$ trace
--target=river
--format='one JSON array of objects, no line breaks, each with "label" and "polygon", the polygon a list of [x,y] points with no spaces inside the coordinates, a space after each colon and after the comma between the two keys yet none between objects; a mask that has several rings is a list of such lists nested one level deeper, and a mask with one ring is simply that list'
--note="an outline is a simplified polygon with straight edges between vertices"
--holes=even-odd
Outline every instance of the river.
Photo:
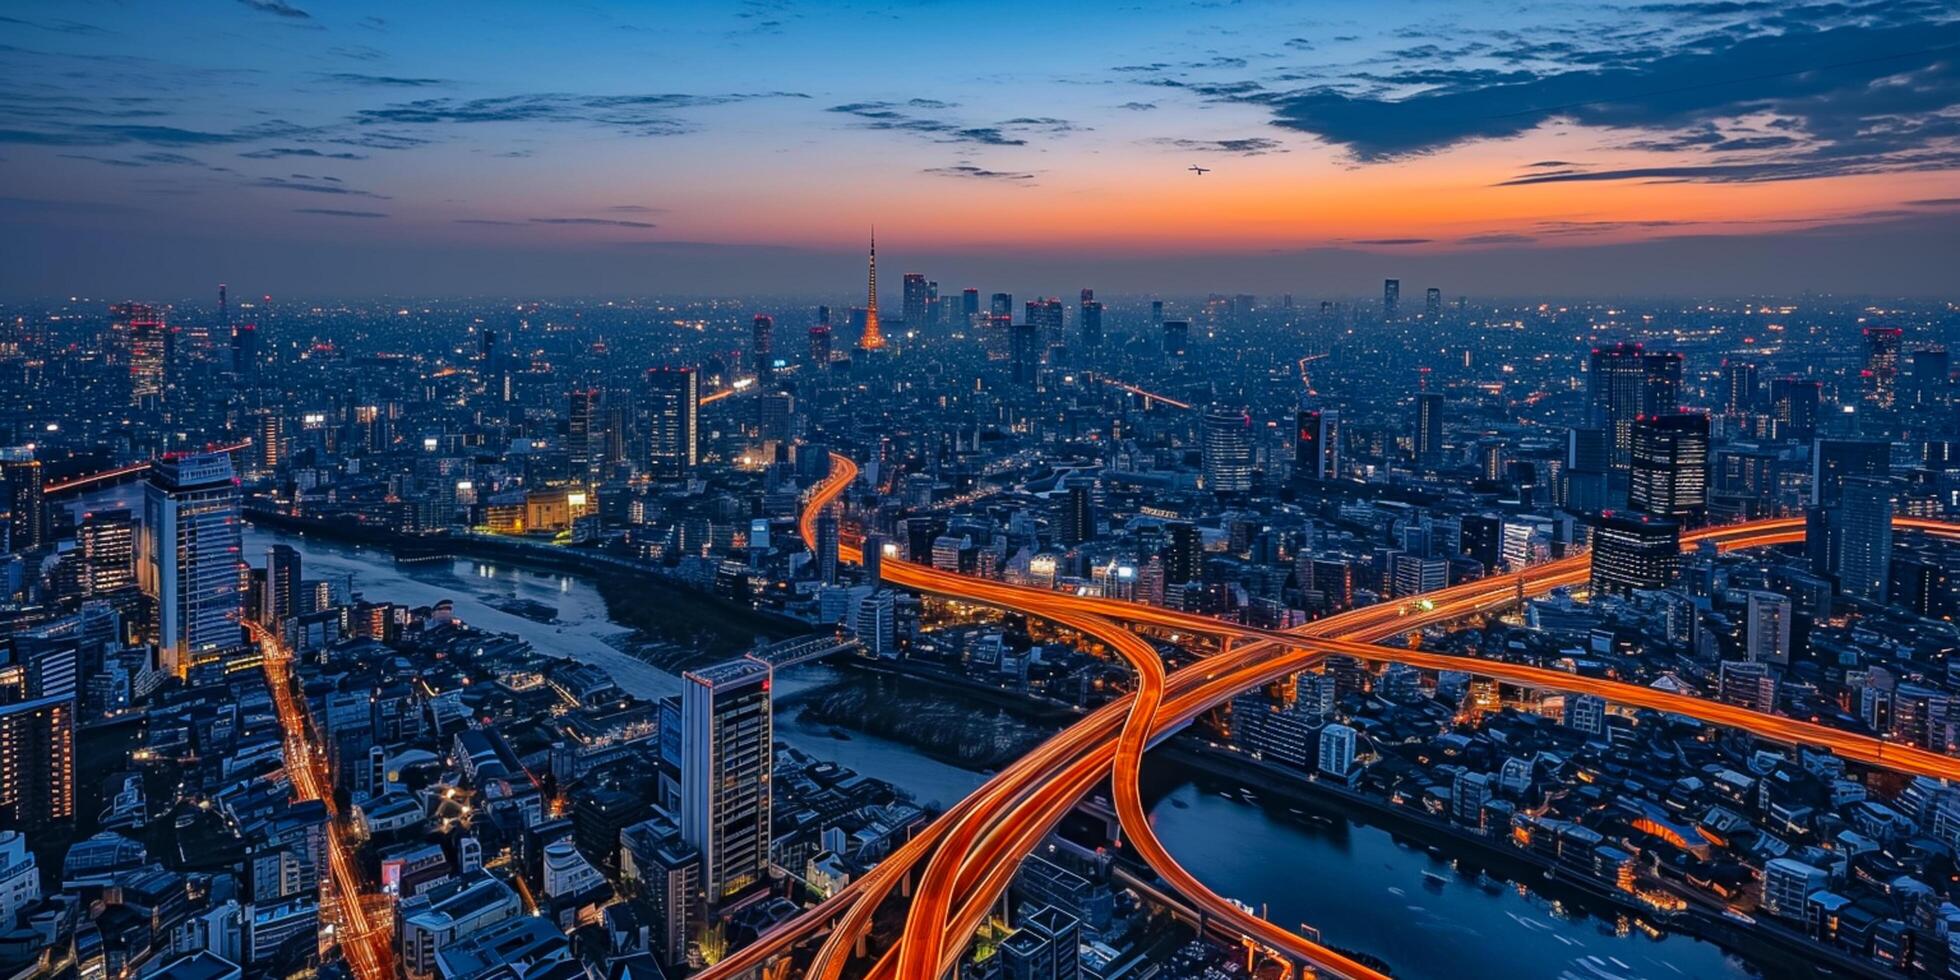
[{"label": "river", "polygon": [[[1193,775],[1169,764],[1152,764],[1145,771],[1152,824],[1171,851],[1218,892],[1263,908],[1275,923],[1317,927],[1325,942],[1381,956],[1404,979],[1494,980],[1527,977],[1611,980],[1750,977],[1756,973],[1716,945],[1677,933],[1656,939],[1554,901],[1527,887],[1488,885],[1359,817],[1245,802],[1234,784]],[[542,652],[589,662],[608,670],[622,689],[649,699],[679,692],[679,678],[620,652],[607,642],[627,631],[607,618],[604,603],[591,583],[581,577],[468,559],[397,565],[386,551],[248,527],[244,548],[256,565],[273,542],[291,545],[301,553],[304,578],[338,580],[369,600],[424,605],[449,598],[465,623],[522,636]],[[838,740],[824,726],[804,725],[786,711],[776,718],[777,737],[798,749],[897,785],[922,802],[949,805],[981,784],[985,777],[926,757],[902,744],[860,733]],[[834,668],[809,664],[780,674],[775,691],[785,698],[837,679]],[[559,622],[547,626],[488,605],[500,598],[529,599],[557,607]]]}]

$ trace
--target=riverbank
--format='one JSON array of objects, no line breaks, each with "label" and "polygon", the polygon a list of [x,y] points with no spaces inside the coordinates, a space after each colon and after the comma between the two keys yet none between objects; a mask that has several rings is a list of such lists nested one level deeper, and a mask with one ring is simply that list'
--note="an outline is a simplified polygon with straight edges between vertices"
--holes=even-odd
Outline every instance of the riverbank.
[{"label": "riverbank", "polygon": [[1322,810],[1331,810],[1350,822],[1373,823],[1395,835],[1463,859],[1495,876],[1579,905],[1601,907],[1729,950],[1769,976],[1826,978],[1848,974],[1876,979],[1893,976],[1877,964],[1810,942],[1805,936],[1766,921],[1750,927],[1727,919],[1706,905],[1691,901],[1688,911],[1663,920],[1649,907],[1619,892],[1577,876],[1559,873],[1553,866],[1515,848],[1448,823],[1327,781],[1306,779],[1299,771],[1210,746],[1188,734],[1154,748],[1146,765],[1166,765],[1200,779],[1232,781],[1279,801],[1305,803]]},{"label": "riverbank", "polygon": [[379,548],[410,561],[426,561],[437,554],[490,562],[506,562],[583,576],[591,581],[606,605],[609,620],[634,632],[629,641],[657,649],[647,662],[671,674],[740,654],[761,640],[770,641],[810,632],[809,625],[793,618],[748,607],[674,579],[655,566],[586,550],[482,535],[442,535],[408,537],[354,522],[334,522],[294,516],[259,508],[248,508],[243,515],[253,525]]},{"label": "riverbank", "polygon": [[1046,723],[999,704],[978,711],[967,691],[948,692],[937,682],[902,672],[842,660],[836,681],[777,701],[778,714],[791,714],[802,723],[868,734],[906,745],[937,761],[975,771],[995,770],[1026,753],[1058,729],[1060,723]]}]

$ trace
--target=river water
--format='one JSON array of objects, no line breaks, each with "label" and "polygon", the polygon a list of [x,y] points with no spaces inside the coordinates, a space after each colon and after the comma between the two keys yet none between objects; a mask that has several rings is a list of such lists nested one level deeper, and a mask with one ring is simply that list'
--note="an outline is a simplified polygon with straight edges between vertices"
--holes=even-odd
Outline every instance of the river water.
[{"label": "river water", "polygon": [[[1362,818],[1319,808],[1247,802],[1236,785],[1162,764],[1146,767],[1152,824],[1171,851],[1218,892],[1251,904],[1280,925],[1317,927],[1326,943],[1383,957],[1398,978],[1482,980],[1538,977],[1589,980],[1750,977],[1756,972],[1715,945],[1678,933],[1655,938],[1612,917],[1596,918],[1527,887],[1476,877],[1476,869],[1448,862]],[[627,631],[607,619],[603,601],[592,584],[578,577],[468,559],[397,565],[386,551],[248,527],[245,553],[257,565],[271,543],[289,544],[301,553],[304,578],[336,580],[370,600],[425,605],[449,598],[465,623],[522,636],[542,652],[589,662],[608,670],[623,689],[649,699],[679,692],[679,679],[613,648],[607,641]],[[933,760],[901,744],[860,733],[838,740],[825,726],[804,725],[786,711],[776,717],[777,737],[797,748],[899,786],[921,802],[949,805],[981,784],[986,776]],[[785,698],[832,681],[839,673],[823,665],[807,665],[779,674],[775,691]],[[499,598],[531,599],[558,608],[558,622],[547,626],[488,605]]]}]

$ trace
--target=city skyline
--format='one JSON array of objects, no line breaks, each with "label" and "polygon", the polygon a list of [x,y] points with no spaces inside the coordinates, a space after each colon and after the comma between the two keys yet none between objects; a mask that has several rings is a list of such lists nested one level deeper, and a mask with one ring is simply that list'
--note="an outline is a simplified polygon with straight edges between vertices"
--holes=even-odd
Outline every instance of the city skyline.
[{"label": "city skyline", "polygon": [[1383,276],[1475,285],[1481,295],[1839,291],[1926,295],[1954,243],[1958,20],[1938,3],[1894,2],[1759,9],[1722,3],[1627,4],[1590,10],[1575,23],[1561,9],[1430,3],[1388,12],[1346,3],[1305,15],[1261,3],[1218,8],[1020,8],[1000,16],[966,3],[893,10],[785,3],[714,6],[385,10],[242,1],[169,13],[30,4],[9,12],[12,41],[0,55],[18,80],[0,95],[0,169],[12,186],[0,207],[11,226],[0,296],[146,291],[189,279],[227,278],[252,292],[331,297],[526,292],[554,295],[730,292],[763,281],[804,292],[844,281],[871,223],[884,230],[893,265],[1057,295],[1088,281],[1113,292],[1173,289],[1344,294]]}]

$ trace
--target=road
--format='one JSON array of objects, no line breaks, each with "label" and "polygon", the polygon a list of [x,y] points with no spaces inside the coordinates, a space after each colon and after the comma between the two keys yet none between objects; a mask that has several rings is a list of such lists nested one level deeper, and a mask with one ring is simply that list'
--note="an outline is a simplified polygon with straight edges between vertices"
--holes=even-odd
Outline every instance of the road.
[{"label": "road", "polygon": [[302,801],[322,800],[328,813],[327,844],[332,899],[323,887],[322,907],[336,910],[335,939],[345,953],[348,964],[359,980],[386,980],[393,977],[393,927],[385,910],[366,907],[353,847],[342,830],[333,794],[326,753],[308,740],[311,730],[304,706],[293,693],[290,650],[276,637],[257,623],[247,621],[244,625],[261,648],[266,677],[285,736],[285,767],[292,783],[295,799]]},{"label": "road", "polygon": [[[927,865],[908,914],[905,938],[873,968],[871,975],[938,976],[951,966],[1024,855],[1087,789],[1115,767],[1117,805],[1126,833],[1153,868],[1195,903],[1288,958],[1337,975],[1373,977],[1367,968],[1249,915],[1207,889],[1173,860],[1151,832],[1136,796],[1136,770],[1148,741],[1242,691],[1297,670],[1329,652],[1437,669],[1468,669],[1516,683],[1600,695],[1621,703],[1650,707],[1743,728],[1777,740],[1826,745],[1855,760],[1950,779],[1960,774],[1956,761],[1933,753],[1698,699],[1523,665],[1445,657],[1365,642],[1513,604],[1518,599],[1587,580],[1585,555],[1544,563],[1519,574],[1494,577],[1322,619],[1293,632],[1262,630],[1144,605],[1057,593],[955,575],[885,555],[881,575],[894,585],[1012,608],[1080,630],[1117,650],[1139,671],[1138,691],[1093,713],[1010,766],[835,898],[719,963],[706,975],[719,978],[761,965],[836,921],[809,972],[814,977],[837,977],[880,903],[924,858]],[[1115,620],[1193,632],[1236,642],[1236,647],[1166,678],[1153,650]],[[1684,536],[1684,545],[1708,539],[1724,550],[1792,543],[1804,537],[1801,519],[1781,519],[1707,529]],[[814,541],[815,516],[845,492],[858,470],[848,458],[834,455],[832,474],[813,494],[799,521],[805,541]],[[1960,525],[1901,518],[1898,527],[1955,537]],[[860,561],[859,549],[840,541],[841,560]]]}]

